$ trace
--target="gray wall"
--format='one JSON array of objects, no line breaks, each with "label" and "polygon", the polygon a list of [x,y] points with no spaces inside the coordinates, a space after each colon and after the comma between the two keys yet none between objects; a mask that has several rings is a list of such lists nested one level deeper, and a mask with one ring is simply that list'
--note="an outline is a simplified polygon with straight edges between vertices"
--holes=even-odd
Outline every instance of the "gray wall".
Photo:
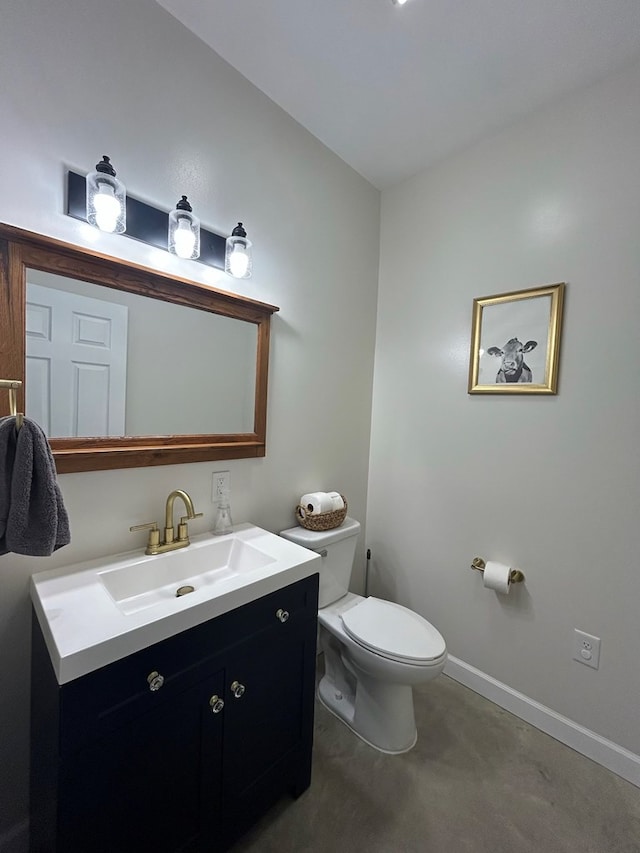
[{"label": "gray wall", "polygon": [[[453,656],[637,755],[640,751],[639,699],[640,505],[640,398],[635,367],[640,313],[640,111],[640,66],[532,117],[383,195],[380,275],[367,529],[373,553],[372,590],[411,605],[441,629]],[[558,396],[467,396],[472,298],[560,282],[567,282]],[[483,588],[480,575],[468,568],[475,554],[522,567],[527,584],[503,598]],[[575,627],[603,639],[598,672],[572,661],[572,632]]]},{"label": "gray wall", "polygon": [[[302,493],[318,489],[336,489],[347,495],[353,515],[365,520],[379,241],[379,193],[215,55],[152,0],[69,0],[55,5],[41,0],[4,0],[0,33],[0,114],[3,118],[0,139],[0,220],[20,226],[194,279],[280,306],[273,320],[266,459],[61,476],[60,482],[72,525],[73,544],[47,559],[0,556],[0,850],[16,851],[27,808],[30,620],[28,585],[30,573],[143,545],[145,537],[128,533],[128,526],[161,517],[166,496],[173,488],[186,488],[205,517],[191,525],[194,533],[212,528],[214,513],[211,492],[213,470],[231,470],[233,519],[249,520],[275,531],[294,524],[293,507]],[[227,234],[238,220],[244,221],[254,244],[254,278],[241,282],[122,237],[103,235],[63,215],[65,168],[88,172],[104,153],[110,155],[129,192],[168,211],[185,192],[206,227]]]}]

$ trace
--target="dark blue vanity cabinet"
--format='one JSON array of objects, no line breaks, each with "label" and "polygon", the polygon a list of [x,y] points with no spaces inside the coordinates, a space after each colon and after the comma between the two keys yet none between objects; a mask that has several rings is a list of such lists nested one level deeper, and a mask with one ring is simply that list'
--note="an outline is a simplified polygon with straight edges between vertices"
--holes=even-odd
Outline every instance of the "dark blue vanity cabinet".
[{"label": "dark blue vanity cabinet", "polygon": [[300,795],[310,784],[313,716],[318,578],[316,574],[63,685],[58,685],[36,616],[33,620],[31,798],[31,853],[181,853],[225,850],[283,794]]}]

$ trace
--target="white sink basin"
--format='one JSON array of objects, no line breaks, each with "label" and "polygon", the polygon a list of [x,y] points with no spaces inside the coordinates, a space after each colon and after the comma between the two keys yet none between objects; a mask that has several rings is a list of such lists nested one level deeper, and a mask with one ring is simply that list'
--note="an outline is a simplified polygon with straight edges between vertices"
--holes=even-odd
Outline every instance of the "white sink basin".
[{"label": "white sink basin", "polygon": [[232,536],[195,542],[186,548],[158,555],[150,560],[142,557],[134,559],[119,567],[98,572],[98,578],[123,613],[129,614],[177,598],[179,588],[193,587],[189,594],[210,585],[219,585],[221,581],[240,575],[253,572],[274,565],[275,557],[244,541]]},{"label": "white sink basin", "polygon": [[[232,533],[219,537],[208,534],[194,536],[188,547],[158,555],[146,555],[139,550],[35,574],[31,577],[31,597],[51,658],[58,682],[63,684],[148,646],[268,594],[317,572],[320,555],[249,523],[234,526]],[[177,594],[180,587],[194,587],[185,594]]]}]

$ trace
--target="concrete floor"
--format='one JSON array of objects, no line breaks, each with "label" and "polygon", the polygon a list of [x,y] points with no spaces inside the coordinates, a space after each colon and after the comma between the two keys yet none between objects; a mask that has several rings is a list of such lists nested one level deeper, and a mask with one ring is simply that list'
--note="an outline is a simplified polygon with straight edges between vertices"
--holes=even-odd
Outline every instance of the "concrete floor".
[{"label": "concrete floor", "polygon": [[444,675],[414,691],[419,741],[413,750],[401,756],[384,755],[367,746],[316,701],[316,717],[312,787],[296,801],[283,800],[246,836],[232,848],[235,853],[437,853],[640,853],[640,790]]}]

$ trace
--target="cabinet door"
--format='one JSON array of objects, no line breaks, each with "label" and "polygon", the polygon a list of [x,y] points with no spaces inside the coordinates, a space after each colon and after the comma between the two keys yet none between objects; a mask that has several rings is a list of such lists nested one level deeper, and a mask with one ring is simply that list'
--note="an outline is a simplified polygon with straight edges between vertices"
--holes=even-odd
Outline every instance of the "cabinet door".
[{"label": "cabinet door", "polygon": [[226,668],[225,735],[223,750],[223,809],[230,838],[242,824],[246,825],[285,792],[299,793],[309,785],[312,736],[315,659],[315,620],[309,620],[306,626],[261,636],[230,660]]},{"label": "cabinet door", "polygon": [[219,770],[221,750],[223,717],[210,703],[211,697],[222,694],[223,679],[221,674],[166,700],[159,699],[158,706],[64,760],[61,771],[60,850],[69,853],[138,853],[148,850],[160,853],[194,850],[205,824],[211,828],[218,812],[220,788]]}]

